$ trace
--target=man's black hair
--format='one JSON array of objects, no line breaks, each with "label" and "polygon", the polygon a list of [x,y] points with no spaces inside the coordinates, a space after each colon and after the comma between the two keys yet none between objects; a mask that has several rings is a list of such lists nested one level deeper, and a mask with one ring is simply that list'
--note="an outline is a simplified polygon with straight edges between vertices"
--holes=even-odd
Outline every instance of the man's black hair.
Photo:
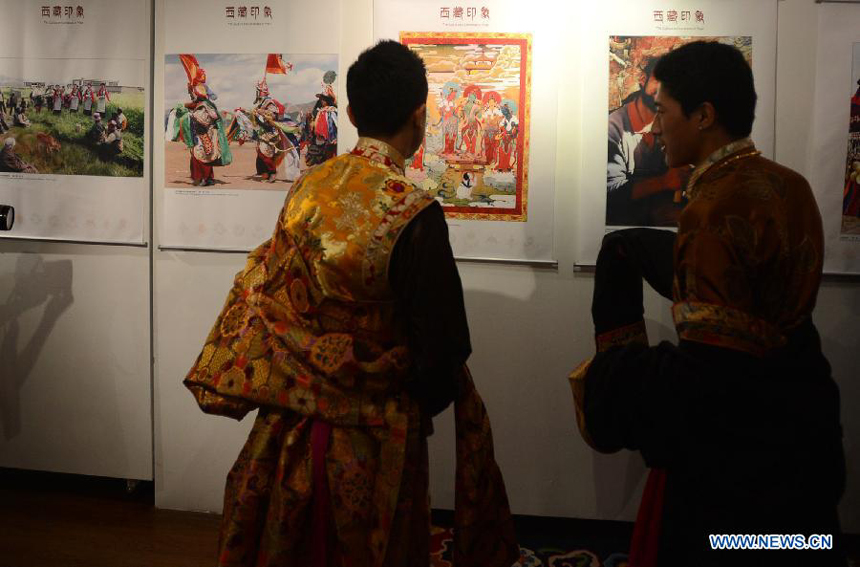
[{"label": "man's black hair", "polygon": [[427,100],[428,88],[425,66],[420,56],[404,45],[392,40],[383,40],[360,54],[347,73],[347,95],[359,135],[392,135],[399,131],[413,112]]},{"label": "man's black hair", "polygon": [[705,102],[710,102],[715,108],[717,121],[731,136],[741,138],[749,135],[753,124],[757,97],[751,68],[740,51],[732,46],[715,42],[696,41],[677,48],[660,58],[654,70],[654,76],[661,84],[661,88],[680,103],[683,112],[687,116]]}]

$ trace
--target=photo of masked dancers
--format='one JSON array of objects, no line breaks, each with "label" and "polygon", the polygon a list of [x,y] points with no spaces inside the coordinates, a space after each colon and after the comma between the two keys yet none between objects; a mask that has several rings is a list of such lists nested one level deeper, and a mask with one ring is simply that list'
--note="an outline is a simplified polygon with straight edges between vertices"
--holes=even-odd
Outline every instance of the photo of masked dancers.
[{"label": "photo of masked dancers", "polygon": [[165,186],[170,188],[199,187],[285,190],[306,169],[335,156],[337,152],[337,55],[251,54],[180,54],[165,56]]}]

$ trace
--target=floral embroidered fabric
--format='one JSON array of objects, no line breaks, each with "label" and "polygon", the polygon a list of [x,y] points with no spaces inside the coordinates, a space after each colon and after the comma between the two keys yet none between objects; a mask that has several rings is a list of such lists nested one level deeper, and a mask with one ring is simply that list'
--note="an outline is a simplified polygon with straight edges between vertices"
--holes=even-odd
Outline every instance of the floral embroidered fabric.
[{"label": "floral embroidered fabric", "polygon": [[[308,171],[291,189],[272,238],[250,253],[245,269],[238,274],[225,304],[185,382],[205,412],[240,418],[255,407],[260,409],[251,433],[228,478],[221,535],[219,566],[310,565],[311,431],[315,419],[332,425],[325,465],[331,499],[333,554],[354,566],[428,565],[429,519],[426,425],[416,402],[404,393],[403,382],[409,366],[409,353],[387,278],[387,264],[397,237],[412,218],[434,201],[380,158],[395,155],[380,142],[363,141],[354,153],[335,158]],[[493,459],[489,420],[466,370],[457,393],[457,497],[464,565],[510,566],[509,551],[516,548],[503,482]]]}]

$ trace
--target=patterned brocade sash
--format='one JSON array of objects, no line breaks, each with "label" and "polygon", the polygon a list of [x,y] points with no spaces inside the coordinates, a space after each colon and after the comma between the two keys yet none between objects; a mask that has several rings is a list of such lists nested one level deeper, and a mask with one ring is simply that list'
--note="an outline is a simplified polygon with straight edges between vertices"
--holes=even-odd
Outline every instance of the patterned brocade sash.
[{"label": "patterned brocade sash", "polygon": [[[353,335],[341,332],[326,332],[317,318],[325,303],[291,237],[279,227],[273,237],[250,254],[244,271],[238,274],[226,302],[207,339],[206,344],[183,382],[204,412],[240,419],[257,407],[277,408],[330,423],[334,427],[371,427],[380,444],[379,466],[376,473],[368,544],[376,566],[384,562],[403,474],[408,428],[416,422],[417,404],[402,392],[400,384],[410,361],[405,346],[376,350],[373,359],[359,358],[353,348]],[[456,442],[455,563],[464,567],[507,567],[517,560],[519,553],[502,476],[495,461],[489,418],[468,371],[464,366],[455,403]],[[407,210],[414,199],[403,203]]]},{"label": "patterned brocade sash", "polygon": [[673,305],[672,312],[677,332],[680,339],[739,350],[761,357],[772,350],[785,345],[786,337],[775,325],[734,308],[714,304],[695,302],[681,302]]},{"label": "patterned brocade sash", "polygon": [[502,474],[494,458],[494,448],[489,418],[483,402],[474,385],[469,369],[464,365],[455,403],[456,458],[455,504],[453,564],[459,567],[506,567],[515,563],[520,555]]},{"label": "patterned brocade sash", "polygon": [[595,338],[597,352],[604,352],[614,347],[623,346],[632,343],[640,343],[648,346],[648,341],[647,332],[644,320],[641,320],[634,323],[596,335]]}]

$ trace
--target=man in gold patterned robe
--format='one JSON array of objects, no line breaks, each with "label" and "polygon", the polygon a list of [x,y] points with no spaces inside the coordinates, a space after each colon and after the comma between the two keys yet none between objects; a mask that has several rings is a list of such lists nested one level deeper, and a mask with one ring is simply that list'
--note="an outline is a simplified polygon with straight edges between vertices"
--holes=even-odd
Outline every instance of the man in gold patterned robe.
[{"label": "man in gold patterned robe", "polygon": [[[846,565],[840,548],[837,507],[845,479],[839,412],[839,394],[811,317],[821,278],[824,248],[821,218],[808,183],[800,175],[761,156],[750,139],[756,99],[751,70],[738,50],[718,43],[695,42],[667,54],[657,64],[657,112],[652,131],[665,147],[667,166],[696,165],[686,189],[689,202],[681,214],[677,235],[642,228],[612,233],[605,238],[597,262],[592,309],[598,354],[571,374],[578,424],[585,440],[598,451],[639,450],[650,470],[633,535],[630,563],[636,567]],[[672,312],[680,344],[663,343],[649,348],[643,319],[642,278],[675,303]],[[791,535],[791,545],[821,544],[811,536],[832,535],[835,549],[810,551],[725,551],[714,548],[710,535]]]},{"label": "man in gold patterned robe", "polygon": [[423,62],[405,46],[387,40],[364,52],[350,69],[347,80],[348,112],[361,137],[354,150],[308,170],[291,188],[272,237],[250,254],[245,270],[238,274],[226,303],[185,382],[204,411],[239,418],[259,407],[254,427],[227,480],[218,566],[400,567],[429,565],[428,438],[432,417],[454,401],[457,455],[454,560],[461,566],[508,567],[519,557],[503,482],[494,458],[488,417],[464,364],[471,350],[460,282],[439,203],[404,177],[404,162],[423,141],[428,87]]}]

